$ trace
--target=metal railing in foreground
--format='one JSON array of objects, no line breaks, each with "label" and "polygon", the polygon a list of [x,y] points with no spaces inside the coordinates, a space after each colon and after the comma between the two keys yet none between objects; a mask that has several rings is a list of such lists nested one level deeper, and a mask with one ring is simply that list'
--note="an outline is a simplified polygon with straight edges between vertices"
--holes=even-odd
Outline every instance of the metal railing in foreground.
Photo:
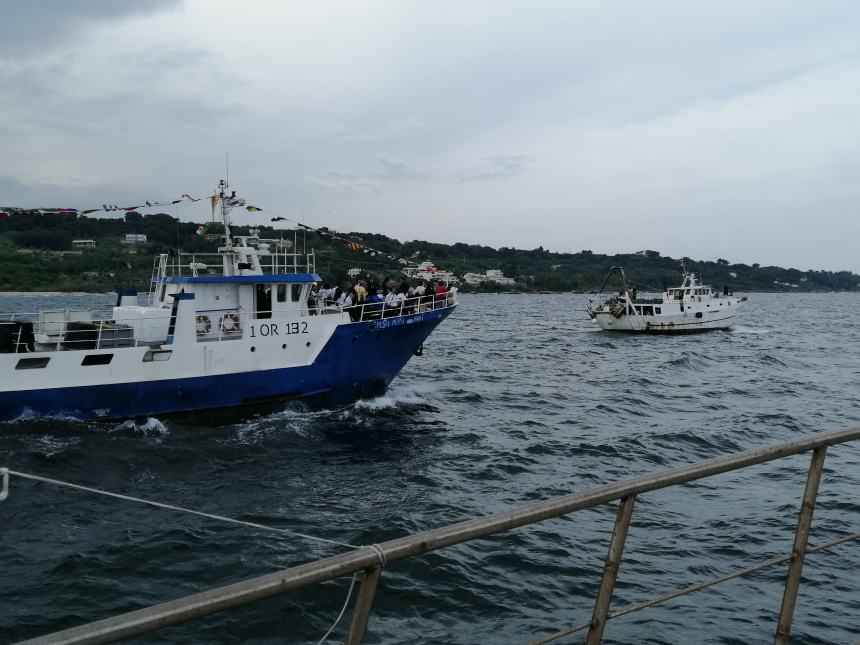
[{"label": "metal railing in foreground", "polygon": [[[789,564],[774,640],[778,644],[788,643],[793,614],[805,555],[860,538],[859,532],[807,549],[809,532],[827,447],[860,439],[860,427],[813,434],[769,446],[723,456],[700,462],[534,503],[507,511],[404,537],[160,604],[37,638],[27,643],[103,643],[149,632],[233,607],[348,575],[363,572],[359,593],[354,605],[351,625],[345,642],[349,644],[362,643],[373,600],[384,566],[403,559],[618,500],[620,504],[592,614],[590,620],[539,639],[535,643],[549,642],[588,627],[587,644],[600,643],[607,620],[787,560]],[[811,451],[812,455],[791,553],[608,613],[634,505],[637,495]]]}]

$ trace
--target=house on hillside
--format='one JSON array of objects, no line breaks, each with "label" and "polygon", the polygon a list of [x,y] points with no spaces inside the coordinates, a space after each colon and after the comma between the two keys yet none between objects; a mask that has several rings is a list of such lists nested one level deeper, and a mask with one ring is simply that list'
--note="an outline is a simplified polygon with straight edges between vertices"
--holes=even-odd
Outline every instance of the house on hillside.
[{"label": "house on hillside", "polygon": [[79,239],[75,240],[72,240],[71,245],[73,249],[88,249],[96,247],[96,241],[91,239]]},{"label": "house on hillside", "polygon": [[442,282],[447,285],[459,282],[459,279],[451,272],[435,267],[431,261],[425,261],[413,267],[406,267],[402,270],[408,277],[422,280]]},{"label": "house on hillside", "polygon": [[469,285],[476,286],[483,283],[490,283],[502,285],[511,285],[515,284],[515,278],[505,277],[502,271],[497,269],[488,269],[484,274],[468,273],[464,274],[464,281]]}]

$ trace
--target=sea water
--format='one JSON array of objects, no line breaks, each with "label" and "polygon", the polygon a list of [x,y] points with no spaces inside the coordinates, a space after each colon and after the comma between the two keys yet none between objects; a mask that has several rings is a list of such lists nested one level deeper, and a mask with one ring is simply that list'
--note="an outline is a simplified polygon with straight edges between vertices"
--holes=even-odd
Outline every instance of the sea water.
[{"label": "sea water", "polygon": [[[164,419],[100,424],[58,420],[24,421],[0,425],[0,466],[355,544],[379,542],[547,498],[811,433],[860,424],[860,298],[855,294],[753,294],[732,331],[680,337],[626,336],[598,331],[585,314],[586,295],[462,295],[459,310],[436,330],[383,397],[334,411],[311,411],[296,407],[202,416],[194,422]],[[0,504],[0,642],[13,642],[338,553],[337,547],[13,478],[9,499]],[[377,591],[367,637],[368,643],[521,643],[589,617],[615,515],[613,504],[388,565]],[[810,456],[804,455],[641,496],[637,500],[613,601],[614,608],[789,552]],[[622,643],[755,643],[773,639],[786,567],[781,565],[609,622],[604,641]],[[139,642],[198,643],[301,643],[318,641],[340,612],[350,580],[345,578],[146,635]],[[860,640],[860,543],[853,542],[807,557],[792,631],[793,643],[845,643]],[[860,530],[860,444],[830,448],[815,512],[810,545]],[[0,310],[112,303],[103,297],[0,300]],[[342,640],[348,617],[331,638]]]}]

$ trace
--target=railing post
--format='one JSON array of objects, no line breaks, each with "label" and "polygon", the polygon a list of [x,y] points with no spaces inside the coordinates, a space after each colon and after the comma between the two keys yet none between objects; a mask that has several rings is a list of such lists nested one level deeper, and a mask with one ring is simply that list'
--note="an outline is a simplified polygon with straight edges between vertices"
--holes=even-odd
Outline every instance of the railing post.
[{"label": "railing post", "polygon": [[814,508],[826,454],[826,445],[814,450],[810,465],[805,489],[799,514],[793,547],[774,641],[775,645],[788,645],[792,620],[804,561]]},{"label": "railing post", "polygon": [[355,604],[352,621],[349,632],[345,641],[345,645],[362,645],[375,592],[381,575],[382,567],[377,566],[365,570],[364,575]]},{"label": "railing post", "polygon": [[618,571],[635,501],[635,494],[621,499],[617,513],[615,524],[593,613],[586,641],[587,645],[599,645],[602,641],[602,637]]}]

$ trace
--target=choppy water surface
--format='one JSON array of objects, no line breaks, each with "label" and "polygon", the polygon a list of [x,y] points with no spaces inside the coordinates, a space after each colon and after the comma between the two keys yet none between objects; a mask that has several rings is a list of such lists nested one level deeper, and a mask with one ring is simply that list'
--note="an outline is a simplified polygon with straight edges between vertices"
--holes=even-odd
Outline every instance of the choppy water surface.
[{"label": "choppy water surface", "polygon": [[[755,295],[732,332],[688,337],[625,337],[597,331],[584,314],[585,295],[483,295],[462,297],[460,310],[433,334],[423,357],[412,360],[386,397],[341,411],[313,412],[294,409],[238,418],[218,417],[195,426],[154,419],[144,425],[33,421],[0,425],[0,466],[360,544],[377,542],[547,497],[793,437],[860,423],[860,299],[852,294]],[[336,548],[13,478],[11,496],[0,508],[0,642],[15,641],[337,553]],[[394,564],[385,569],[366,640],[377,643],[519,643],[589,617],[616,508],[608,506]],[[646,494],[638,500],[614,599],[615,607],[789,551],[809,457],[797,457],[675,489]],[[786,569],[777,567],[610,622],[605,641],[623,643],[746,643],[771,641]],[[140,642],[317,642],[339,612],[349,581],[344,579],[145,636]],[[850,543],[808,558],[793,628],[795,643],[848,643],[860,639],[860,543]],[[811,544],[860,530],[860,445],[831,449],[815,515]],[[22,301],[2,298],[3,310]]]}]

